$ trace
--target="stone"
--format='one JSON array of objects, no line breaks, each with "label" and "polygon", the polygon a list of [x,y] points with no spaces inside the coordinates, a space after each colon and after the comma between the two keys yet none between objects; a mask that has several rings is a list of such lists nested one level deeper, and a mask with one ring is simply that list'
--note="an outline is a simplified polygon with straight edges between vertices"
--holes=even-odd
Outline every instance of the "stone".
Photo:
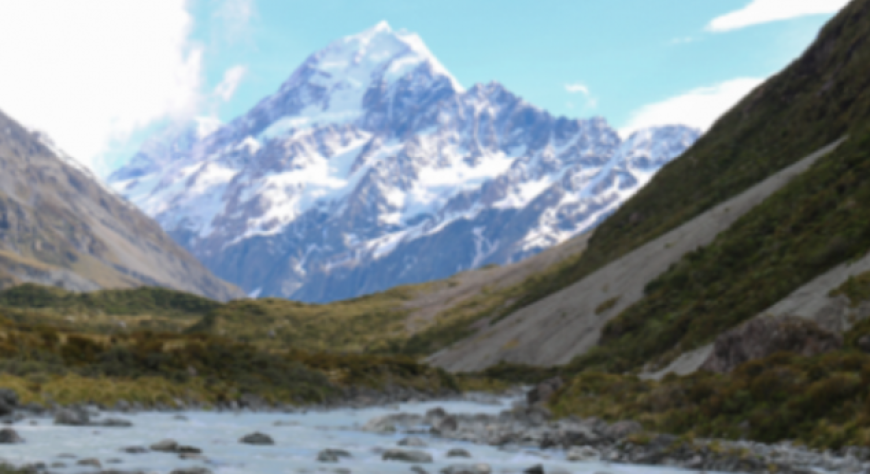
[{"label": "stone", "polygon": [[0,429],[0,444],[19,444],[25,441],[20,437],[16,431],[10,428]]},{"label": "stone", "polygon": [[493,471],[489,465],[480,463],[482,464],[452,465],[445,468],[440,471],[441,474],[489,474]]},{"label": "stone", "polygon": [[458,426],[458,422],[455,416],[451,415],[448,415],[436,421],[432,426],[430,431],[434,434],[439,435],[446,433],[452,432],[457,430]]},{"label": "stone", "polygon": [[90,417],[85,410],[61,409],[55,414],[54,421],[55,425],[80,426],[86,426],[90,424]]},{"label": "stone", "polygon": [[449,458],[455,457],[472,458],[471,454],[466,450],[461,448],[452,448],[447,452],[446,456]]},{"label": "stone", "polygon": [[396,432],[397,429],[394,422],[387,416],[379,417],[369,420],[362,428],[363,431],[383,434]]},{"label": "stone", "polygon": [[143,454],[149,452],[147,451],[149,450],[144,447],[140,446],[132,446],[128,447],[122,448],[122,451],[129,454]]},{"label": "stone", "polygon": [[78,465],[86,466],[90,466],[99,468],[103,466],[102,465],[98,459],[94,458],[85,458],[87,459],[82,459],[77,462]]},{"label": "stone", "polygon": [[870,353],[870,335],[863,335],[857,339],[856,344],[861,351],[866,353]]},{"label": "stone", "polygon": [[412,466],[409,470],[415,474],[430,474],[426,470],[419,466]]},{"label": "stone", "polygon": [[743,324],[719,335],[715,340],[712,352],[699,369],[720,373],[729,372],[743,363],[784,351],[796,353],[808,357],[825,353],[841,348],[843,344],[842,336],[823,329],[816,322],[792,316],[775,317],[767,316],[752,319]]},{"label": "stone", "polygon": [[596,461],[600,459],[601,453],[597,450],[589,446],[576,446],[569,449],[566,454],[566,460],[574,462],[585,462]]},{"label": "stone", "polygon": [[19,397],[16,391],[12,389],[6,388],[2,388],[0,391],[0,400],[5,404],[10,407],[17,407],[19,404]]},{"label": "stone", "polygon": [[109,418],[93,424],[96,426],[109,427],[132,427],[133,425],[131,421],[115,418]]},{"label": "stone", "polygon": [[150,449],[153,451],[164,452],[170,452],[174,453],[178,449],[178,445],[177,441],[170,439],[166,439],[150,445]]},{"label": "stone", "polygon": [[244,444],[259,445],[275,445],[274,440],[269,436],[265,434],[259,432],[255,432],[247,435],[241,438],[239,442]]},{"label": "stone", "polygon": [[420,447],[425,447],[428,445],[421,438],[417,437],[409,437],[401,440],[397,443],[399,446]]},{"label": "stone", "polygon": [[185,468],[173,470],[170,474],[213,474],[212,470],[202,467],[191,467],[189,468]]},{"label": "stone", "polygon": [[383,452],[382,459],[386,461],[388,460],[397,461],[417,463],[431,463],[433,459],[431,455],[423,451],[411,450],[390,449]]},{"label": "stone", "polygon": [[174,452],[181,454],[202,454],[202,449],[193,446],[183,445],[178,445]]},{"label": "stone", "polygon": [[544,469],[542,465],[538,464],[538,465],[533,466],[524,470],[524,474],[543,474],[545,473]]},{"label": "stone", "polygon": [[317,460],[320,462],[331,462],[329,463],[339,462],[341,457],[351,458],[351,454],[347,451],[339,449],[324,449],[318,453]]}]

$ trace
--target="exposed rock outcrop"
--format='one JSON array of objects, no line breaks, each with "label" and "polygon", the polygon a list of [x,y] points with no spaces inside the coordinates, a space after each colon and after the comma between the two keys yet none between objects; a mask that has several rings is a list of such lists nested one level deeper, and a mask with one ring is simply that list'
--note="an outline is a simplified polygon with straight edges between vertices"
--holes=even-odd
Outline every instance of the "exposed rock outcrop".
[{"label": "exposed rock outcrop", "polygon": [[815,322],[795,317],[763,317],[751,320],[717,337],[712,352],[699,369],[720,373],[729,372],[741,364],[751,360],[763,358],[778,352],[792,352],[807,356],[812,356],[838,349],[843,345],[842,336],[820,328]]}]

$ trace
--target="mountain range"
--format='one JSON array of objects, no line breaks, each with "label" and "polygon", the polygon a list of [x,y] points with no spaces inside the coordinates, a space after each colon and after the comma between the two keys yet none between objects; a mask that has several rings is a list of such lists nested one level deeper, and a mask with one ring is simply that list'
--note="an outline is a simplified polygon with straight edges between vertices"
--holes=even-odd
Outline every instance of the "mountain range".
[{"label": "mountain range", "polygon": [[76,291],[89,291],[105,288],[127,288],[146,285],[168,287],[222,300],[244,297],[240,289],[215,277],[193,257],[170,238],[152,219],[106,188],[80,164],[57,148],[45,134],[26,128],[0,111],[0,255],[0,288],[23,283],[35,283],[61,287]]},{"label": "mountain range", "polygon": [[516,262],[593,228],[648,182],[660,168],[696,141],[700,131],[677,125],[640,130],[624,138],[601,118],[584,120],[556,117],[516,96],[496,81],[464,90],[415,34],[394,31],[384,22],[369,30],[337,40],[309,57],[279,89],[242,116],[225,125],[206,118],[179,123],[150,138],[137,155],[110,176],[109,185],[156,220],[176,240],[218,276],[243,288],[250,296],[278,296],[311,302],[328,302],[380,291],[399,285],[445,278],[463,270]]}]

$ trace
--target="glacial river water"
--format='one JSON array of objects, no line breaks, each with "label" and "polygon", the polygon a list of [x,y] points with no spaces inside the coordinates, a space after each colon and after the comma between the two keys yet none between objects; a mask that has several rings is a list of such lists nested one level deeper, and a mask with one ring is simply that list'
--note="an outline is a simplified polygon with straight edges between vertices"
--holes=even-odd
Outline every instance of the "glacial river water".
[{"label": "glacial river water", "polygon": [[[134,423],[130,428],[79,427],[55,426],[50,418],[34,418],[17,423],[12,427],[26,440],[24,444],[0,445],[0,458],[17,465],[35,462],[64,463],[67,467],[50,467],[51,471],[65,473],[95,472],[95,468],[77,465],[80,459],[97,458],[105,469],[167,473],[179,468],[201,466],[220,474],[252,473],[339,473],[346,469],[353,473],[411,473],[412,464],[380,459],[383,449],[396,448],[398,441],[408,435],[400,433],[386,435],[363,432],[359,428],[372,418],[397,411],[421,414],[438,405],[453,413],[496,413],[509,407],[510,400],[503,400],[500,405],[463,401],[411,403],[389,408],[343,409],[309,413],[147,412],[118,416]],[[420,449],[432,455],[434,462],[419,465],[432,474],[452,464],[485,463],[491,466],[493,474],[521,473],[527,468],[539,464],[549,473],[605,473],[616,474],[639,473],[655,474],[681,472],[675,469],[612,464],[567,462],[562,450],[541,450],[533,447],[505,450],[495,447],[442,439],[421,434],[428,446]],[[205,460],[183,460],[174,454],[155,452],[128,455],[121,448],[148,445],[167,438],[202,449]],[[316,460],[318,452],[326,448],[337,448],[349,451],[353,457],[334,464],[321,463]],[[239,438],[256,431],[268,434],[276,442],[271,447],[240,444]],[[447,458],[445,453],[452,448],[463,448],[471,453],[473,459]]]}]

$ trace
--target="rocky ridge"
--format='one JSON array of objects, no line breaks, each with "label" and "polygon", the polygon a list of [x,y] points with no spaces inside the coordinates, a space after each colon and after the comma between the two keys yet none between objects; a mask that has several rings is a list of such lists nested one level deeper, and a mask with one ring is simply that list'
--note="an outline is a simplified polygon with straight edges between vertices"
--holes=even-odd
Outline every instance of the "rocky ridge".
[{"label": "rocky ridge", "polygon": [[194,293],[221,300],[245,296],[240,290],[215,277],[192,256],[177,244],[151,219],[106,188],[93,176],[56,148],[43,134],[28,130],[0,111],[0,247],[0,287],[29,282],[63,287],[75,291],[89,291],[101,288],[126,288],[145,285],[166,287]]},{"label": "rocky ridge", "polygon": [[348,298],[404,284],[445,278],[463,270],[518,261],[593,227],[698,138],[698,131],[678,125],[644,129],[624,139],[601,118],[582,120],[555,117],[525,101],[495,82],[464,90],[415,34],[393,31],[384,23],[372,29],[337,41],[309,57],[276,92],[227,125],[201,122],[180,125],[153,139],[127,164],[109,178],[112,187],[159,221],[171,235],[220,276],[241,286],[252,295],[276,295],[315,303]]}]

